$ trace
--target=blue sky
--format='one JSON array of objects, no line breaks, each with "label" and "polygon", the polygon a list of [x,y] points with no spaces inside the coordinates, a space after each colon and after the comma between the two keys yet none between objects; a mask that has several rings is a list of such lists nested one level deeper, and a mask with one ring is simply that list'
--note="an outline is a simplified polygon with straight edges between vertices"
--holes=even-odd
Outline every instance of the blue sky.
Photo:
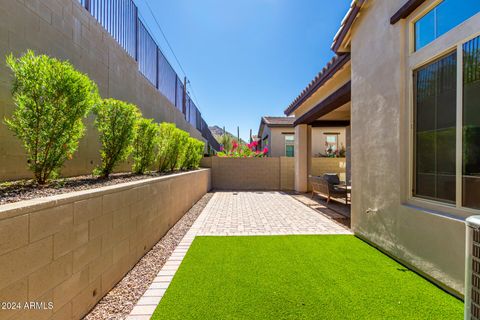
[{"label": "blue sky", "polygon": [[186,73],[193,88],[193,97],[209,125],[225,126],[228,131],[236,134],[239,125],[242,139],[248,138],[250,128],[254,134],[258,131],[261,115],[283,115],[283,111],[334,55],[329,46],[350,4],[350,0],[156,0],[135,0],[144,19],[149,26],[163,51],[180,76],[183,74],[162,37],[145,2],[149,3]]}]

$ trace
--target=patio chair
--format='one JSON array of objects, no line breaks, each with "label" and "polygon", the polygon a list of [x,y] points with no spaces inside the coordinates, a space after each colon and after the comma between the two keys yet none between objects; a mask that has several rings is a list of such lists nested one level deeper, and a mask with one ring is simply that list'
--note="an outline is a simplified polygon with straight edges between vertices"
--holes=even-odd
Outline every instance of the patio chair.
[{"label": "patio chair", "polygon": [[345,199],[346,204],[348,204],[348,198],[349,190],[346,188],[341,186],[339,176],[336,174],[325,174],[322,176],[309,176],[309,179],[312,185],[312,198],[314,197],[315,193],[319,194],[323,194],[327,199],[327,204],[330,202],[331,198],[341,198]]}]

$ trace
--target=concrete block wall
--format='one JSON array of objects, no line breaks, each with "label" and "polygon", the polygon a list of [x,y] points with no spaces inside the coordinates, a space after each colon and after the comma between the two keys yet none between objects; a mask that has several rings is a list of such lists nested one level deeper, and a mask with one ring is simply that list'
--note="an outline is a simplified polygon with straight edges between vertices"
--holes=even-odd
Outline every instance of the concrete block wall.
[{"label": "concrete block wall", "polygon": [[[230,158],[212,157],[202,159],[202,167],[212,168],[212,188],[221,190],[294,190],[294,180],[295,174],[294,161],[293,157],[242,158]],[[342,179],[345,174],[345,158],[312,158],[312,162],[311,175],[321,175],[325,173],[338,173]]]},{"label": "concrete block wall", "polygon": [[0,310],[0,319],[81,319],[139,260],[210,188],[210,170],[202,169],[196,171],[126,183],[118,185],[14,203],[0,206],[0,302],[23,302],[34,301],[47,303],[53,301],[53,309],[41,310]]},{"label": "concrete block wall", "polygon": [[[193,137],[203,140],[201,133],[186,121],[183,114],[164,97],[138,70],[137,62],[128,55],[123,49],[83,7],[75,0],[1,0],[0,7],[0,118],[11,115],[15,108],[11,96],[11,74],[5,63],[5,56],[11,53],[17,56],[31,48],[38,54],[46,54],[64,60],[69,60],[77,69],[86,74],[97,83],[101,95],[127,101],[136,104],[146,118],[153,118],[159,122],[167,121],[176,123],[178,127],[189,132]],[[25,152],[20,142],[7,128],[4,123],[0,121],[0,181],[32,177],[28,170]],[[100,160],[98,138],[91,116],[87,121],[87,134],[80,142],[79,148],[71,161],[66,162],[62,172],[65,177],[90,173]],[[130,170],[131,163],[125,163],[117,171]]]},{"label": "concrete block wall", "polygon": [[211,157],[212,173],[212,185],[214,189],[225,190],[280,190],[280,165],[279,158],[268,157],[264,158],[229,158]]},{"label": "concrete block wall", "polygon": [[279,158],[280,164],[280,189],[283,190],[294,190],[294,177],[295,173],[294,166],[295,165],[293,157],[281,157]]}]

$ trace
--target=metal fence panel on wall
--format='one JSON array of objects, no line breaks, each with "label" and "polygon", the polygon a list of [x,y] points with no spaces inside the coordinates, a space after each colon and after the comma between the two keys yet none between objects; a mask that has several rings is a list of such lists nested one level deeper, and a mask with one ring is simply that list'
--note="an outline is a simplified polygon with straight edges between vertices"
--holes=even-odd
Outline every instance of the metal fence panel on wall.
[{"label": "metal fence panel on wall", "polygon": [[202,119],[200,111],[197,107],[196,110],[196,126],[197,130],[201,130],[202,127],[201,120]]},{"label": "metal fence panel on wall", "polygon": [[136,58],[137,24],[137,8],[132,0],[79,0],[80,2],[91,14],[110,34],[126,51],[131,57]]},{"label": "metal fence panel on wall", "polygon": [[188,120],[191,125],[195,127],[196,125],[197,113],[197,109],[193,101],[191,101],[189,111],[189,116]]},{"label": "metal fence panel on wall", "polygon": [[139,71],[157,88],[157,63],[158,59],[157,58],[158,48],[155,41],[149,33],[144,24],[138,19],[138,61]]},{"label": "metal fence panel on wall", "polygon": [[158,89],[171,103],[175,105],[176,95],[177,76],[174,70],[168,61],[160,50],[158,50]]},{"label": "metal fence panel on wall", "polygon": [[184,86],[181,80],[177,77],[177,83],[176,96],[176,100],[175,104],[178,109],[182,112],[183,112],[183,94]]},{"label": "metal fence panel on wall", "polygon": [[133,0],[77,0],[104,28],[123,48],[130,56],[138,62],[139,71],[178,109],[185,115],[185,119],[193,126],[201,132],[203,136],[215,150],[219,150],[219,145],[213,136],[202,116],[192,99],[187,94],[184,109],[183,93],[184,95],[184,85],[182,79],[178,77],[175,71],[158,46],[144,24],[140,20],[137,8]]}]

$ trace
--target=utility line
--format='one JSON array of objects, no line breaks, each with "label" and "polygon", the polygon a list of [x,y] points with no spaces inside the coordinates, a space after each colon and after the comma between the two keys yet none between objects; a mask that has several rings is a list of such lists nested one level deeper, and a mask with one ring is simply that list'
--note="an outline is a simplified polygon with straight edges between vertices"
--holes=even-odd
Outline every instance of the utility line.
[{"label": "utility line", "polygon": [[[154,13],[151,7],[148,2],[148,0],[144,0],[144,1],[148,8],[150,12],[166,43],[173,55],[182,72],[185,77],[187,76],[185,71],[182,66],[167,38]],[[190,87],[193,95],[197,103],[197,106],[200,110],[200,106],[199,101],[195,93],[195,91],[190,81],[188,79],[188,84]]]},{"label": "utility line", "polygon": [[148,2],[148,0],[144,0],[154,20],[162,35],[165,40],[166,43],[173,55],[176,61],[184,75],[185,77],[186,75],[186,73],[183,68],[173,49],[168,40],[156,17],[156,16],[153,12],[153,11]]}]

